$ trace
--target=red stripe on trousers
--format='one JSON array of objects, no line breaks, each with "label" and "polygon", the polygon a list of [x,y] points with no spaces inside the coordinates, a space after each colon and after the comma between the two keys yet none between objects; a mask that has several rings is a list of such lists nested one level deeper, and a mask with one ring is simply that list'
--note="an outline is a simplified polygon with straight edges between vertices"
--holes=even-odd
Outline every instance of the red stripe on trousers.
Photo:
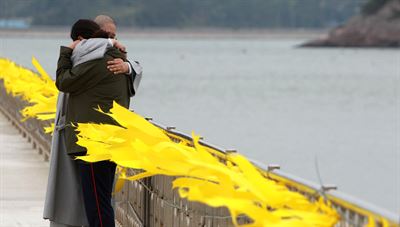
[{"label": "red stripe on trousers", "polygon": [[100,223],[101,227],[103,227],[102,220],[101,216],[99,203],[96,189],[96,185],[94,176],[93,163],[89,164],[91,165],[92,178],[94,190],[96,202],[97,207],[98,211],[99,219],[100,219]]}]

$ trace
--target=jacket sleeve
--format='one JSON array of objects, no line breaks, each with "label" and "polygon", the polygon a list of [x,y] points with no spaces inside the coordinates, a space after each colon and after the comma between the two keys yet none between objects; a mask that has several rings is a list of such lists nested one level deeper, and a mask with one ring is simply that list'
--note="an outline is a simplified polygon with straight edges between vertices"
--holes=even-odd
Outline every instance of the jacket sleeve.
[{"label": "jacket sleeve", "polygon": [[136,61],[128,61],[129,65],[131,69],[131,73],[129,76],[129,83],[130,95],[131,97],[135,95],[137,92],[142,76],[142,70],[143,72],[141,65]]},{"label": "jacket sleeve", "polygon": [[71,54],[72,56],[72,49],[62,46],[60,49],[60,55],[58,61],[56,75],[56,86],[60,91],[68,93],[75,93],[80,91],[84,89],[90,79],[90,73],[87,73],[96,65],[92,64],[86,64],[84,63],[79,66],[86,65],[83,67],[72,67]]}]

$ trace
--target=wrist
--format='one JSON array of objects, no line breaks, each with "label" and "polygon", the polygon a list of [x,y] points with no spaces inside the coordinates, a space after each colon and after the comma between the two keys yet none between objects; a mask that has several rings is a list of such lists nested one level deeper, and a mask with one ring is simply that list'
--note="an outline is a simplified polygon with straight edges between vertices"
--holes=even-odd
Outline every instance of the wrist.
[{"label": "wrist", "polygon": [[61,46],[60,49],[60,53],[63,54],[70,54],[68,55],[72,54],[73,49],[67,46]]},{"label": "wrist", "polygon": [[126,74],[128,75],[131,75],[132,74],[132,70],[131,65],[129,62],[125,62],[126,66],[127,64],[128,70]]}]

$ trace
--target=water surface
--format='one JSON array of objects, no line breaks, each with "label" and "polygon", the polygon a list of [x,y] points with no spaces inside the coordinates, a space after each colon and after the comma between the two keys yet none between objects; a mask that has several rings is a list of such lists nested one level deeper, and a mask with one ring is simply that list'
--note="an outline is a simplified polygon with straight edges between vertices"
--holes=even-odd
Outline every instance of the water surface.
[{"label": "water surface", "polygon": [[[129,58],[139,60],[144,68],[144,75],[139,92],[133,100],[132,107],[135,111],[165,125],[172,125],[189,134],[193,130],[212,143],[227,148],[233,148],[253,159],[266,163],[279,163],[284,171],[317,182],[314,160],[317,155],[323,182],[336,184],[341,191],[394,212],[400,213],[400,154],[399,137],[400,123],[399,116],[400,54],[399,50],[381,49],[302,49],[293,47],[305,40],[277,39],[232,39],[228,38],[188,39],[147,38],[125,39],[121,37],[128,49]],[[31,67],[30,58],[35,55],[50,74],[54,76],[58,57],[59,45],[69,43],[68,39],[30,39],[16,38],[0,38],[0,56],[7,57],[25,66]]]}]

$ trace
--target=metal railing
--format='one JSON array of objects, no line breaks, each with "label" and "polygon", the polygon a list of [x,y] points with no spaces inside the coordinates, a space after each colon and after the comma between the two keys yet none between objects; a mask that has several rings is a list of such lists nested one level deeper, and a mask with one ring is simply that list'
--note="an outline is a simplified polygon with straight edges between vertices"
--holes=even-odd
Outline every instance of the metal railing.
[{"label": "metal railing", "polygon": [[[207,227],[218,227],[233,226],[229,212],[226,208],[214,208],[195,202],[190,202],[185,199],[180,198],[176,190],[172,190],[172,182],[175,177],[163,176],[156,176],[140,180],[126,182],[121,191],[115,195],[115,213],[117,226],[136,227],[192,227],[196,226]],[[318,185],[278,170],[280,166],[274,165],[266,166],[253,161],[265,177],[285,184],[290,190],[299,192],[312,201],[317,200],[323,193],[332,203],[341,216],[341,220],[337,225],[338,227],[359,226],[365,226],[371,220],[375,222],[377,226],[382,226],[386,223],[394,227],[399,226],[400,216],[385,211],[336,191],[328,191],[331,187]],[[34,119],[23,120],[20,111],[27,103],[6,93],[2,80],[0,78],[0,111],[7,117],[23,136],[27,138],[39,152],[45,161],[49,160],[50,152],[51,136],[44,133],[43,127],[51,125],[49,121],[44,122]],[[191,137],[170,127],[163,126],[148,119],[152,123],[164,130],[173,141],[186,143],[188,145],[193,145]],[[230,152],[200,140],[202,145],[221,161],[225,161],[225,152]],[[245,217],[239,217],[239,223],[246,223],[250,221]],[[136,174],[139,170],[129,169],[128,174]]]},{"label": "metal railing", "polygon": [[40,121],[36,119],[31,118],[24,121],[22,115],[20,111],[29,104],[17,97],[14,97],[6,93],[3,80],[0,79],[0,110],[6,117],[18,130],[22,135],[25,138],[33,145],[33,148],[37,149],[40,155],[42,155],[44,160],[48,162],[50,155],[51,135],[45,133],[42,127],[47,127],[51,125],[51,121]]}]

